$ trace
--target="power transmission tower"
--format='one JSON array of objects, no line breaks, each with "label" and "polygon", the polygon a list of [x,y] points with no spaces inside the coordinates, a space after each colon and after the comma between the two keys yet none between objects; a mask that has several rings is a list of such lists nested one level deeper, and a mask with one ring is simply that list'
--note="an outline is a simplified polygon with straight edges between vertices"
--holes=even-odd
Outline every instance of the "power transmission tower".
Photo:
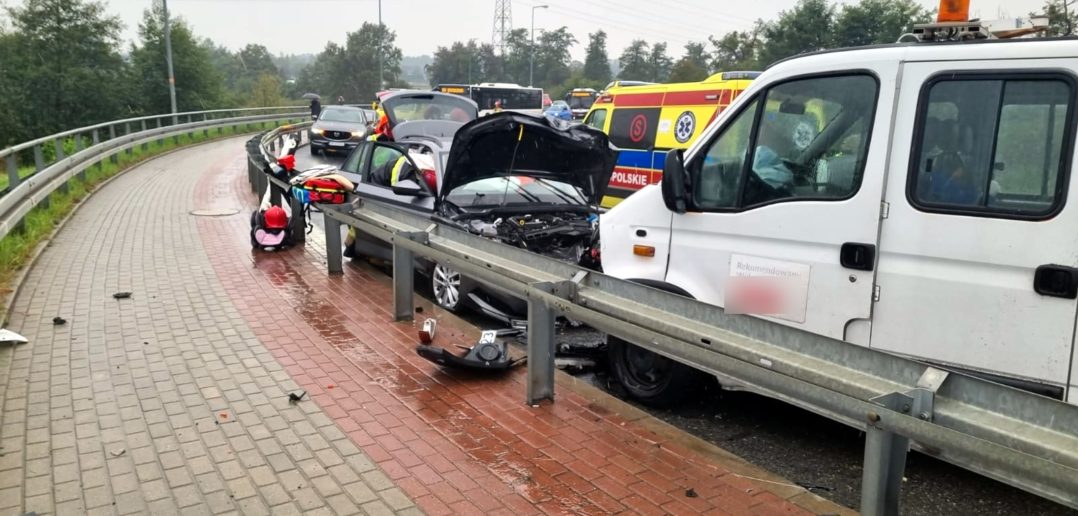
[{"label": "power transmission tower", "polygon": [[495,49],[499,51],[501,55],[505,55],[505,48],[510,34],[512,30],[512,4],[511,0],[495,0],[495,10],[493,24],[493,31],[492,42]]}]

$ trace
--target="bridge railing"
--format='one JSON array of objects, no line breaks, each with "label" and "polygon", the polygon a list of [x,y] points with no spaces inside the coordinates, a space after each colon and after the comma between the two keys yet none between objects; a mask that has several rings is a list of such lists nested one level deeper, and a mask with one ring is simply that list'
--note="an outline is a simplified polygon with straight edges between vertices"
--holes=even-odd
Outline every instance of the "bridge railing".
[{"label": "bridge railing", "polygon": [[283,121],[303,121],[309,114],[308,108],[300,106],[278,106],[280,107],[225,109],[150,116],[117,120],[70,130],[40,138],[0,150],[0,163],[5,164],[7,185],[0,192],[0,239],[20,225],[25,216],[36,206],[47,204],[50,195],[58,189],[64,189],[73,176],[84,178],[88,168],[106,159],[116,160],[118,154],[140,146],[144,149],[153,141],[160,143],[167,138],[178,138],[182,135],[192,136],[200,130],[207,137],[212,129],[219,131],[227,127],[239,128],[254,123],[263,124],[272,122],[276,125]]}]

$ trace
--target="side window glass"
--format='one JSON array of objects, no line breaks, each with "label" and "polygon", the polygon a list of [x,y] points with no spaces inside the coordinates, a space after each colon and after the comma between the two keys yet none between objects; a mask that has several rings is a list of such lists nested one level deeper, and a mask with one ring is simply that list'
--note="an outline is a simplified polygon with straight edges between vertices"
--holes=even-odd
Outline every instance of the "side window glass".
[{"label": "side window glass", "polygon": [[757,128],[750,171],[745,182],[742,202],[745,207],[795,198],[826,199],[842,199],[854,195],[860,186],[868,145],[868,138],[875,110],[877,82],[866,74],[803,79],[780,84],[768,90],[762,115]]},{"label": "side window glass", "polygon": [[392,174],[392,170],[398,159],[404,155],[403,151],[392,146],[376,144],[373,150],[368,174],[364,178],[366,182],[381,186],[389,187]]},{"label": "side window glass", "polygon": [[981,212],[992,215],[1027,217],[1048,215],[1059,207],[1060,196],[1067,160],[1061,158],[1070,129],[1068,125],[1073,94],[1071,83],[1062,79],[1045,78],[983,79],[959,77],[930,83],[919,117],[920,136],[913,155],[918,158],[911,168],[911,199],[915,205],[930,211]]},{"label": "side window glass", "polygon": [[704,210],[733,208],[737,205],[745,159],[748,153],[752,128],[758,108],[758,102],[753,102],[738,115],[736,120],[726,128],[720,136],[712,142],[703,157],[693,182],[694,203],[699,208]]},{"label": "side window glass", "polygon": [[585,124],[599,130],[603,130],[605,125],[607,110],[605,109],[599,109],[592,111]]},{"label": "side window glass", "polygon": [[364,155],[368,153],[369,149],[367,144],[362,143],[349,154],[341,168],[343,171],[358,174],[360,173],[359,167]]}]

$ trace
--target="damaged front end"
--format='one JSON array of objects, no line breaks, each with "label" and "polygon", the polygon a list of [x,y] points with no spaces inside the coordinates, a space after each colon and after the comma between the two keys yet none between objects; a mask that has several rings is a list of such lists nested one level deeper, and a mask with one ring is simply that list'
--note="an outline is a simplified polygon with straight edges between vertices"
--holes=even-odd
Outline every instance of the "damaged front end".
[{"label": "damaged front end", "polygon": [[588,126],[567,124],[562,121],[507,112],[489,116],[465,125],[454,137],[440,191],[435,204],[435,218],[481,236],[592,269],[598,269],[598,217],[601,209],[599,205],[616,163],[618,150],[611,146],[605,134]]}]

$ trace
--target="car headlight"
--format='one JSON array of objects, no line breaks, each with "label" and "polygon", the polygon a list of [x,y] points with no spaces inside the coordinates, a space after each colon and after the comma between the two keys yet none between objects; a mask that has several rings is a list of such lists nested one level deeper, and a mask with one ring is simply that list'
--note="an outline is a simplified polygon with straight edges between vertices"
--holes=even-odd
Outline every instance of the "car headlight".
[{"label": "car headlight", "polygon": [[311,128],[311,132],[315,134],[322,135],[323,135],[325,131],[322,129],[315,128]]}]

